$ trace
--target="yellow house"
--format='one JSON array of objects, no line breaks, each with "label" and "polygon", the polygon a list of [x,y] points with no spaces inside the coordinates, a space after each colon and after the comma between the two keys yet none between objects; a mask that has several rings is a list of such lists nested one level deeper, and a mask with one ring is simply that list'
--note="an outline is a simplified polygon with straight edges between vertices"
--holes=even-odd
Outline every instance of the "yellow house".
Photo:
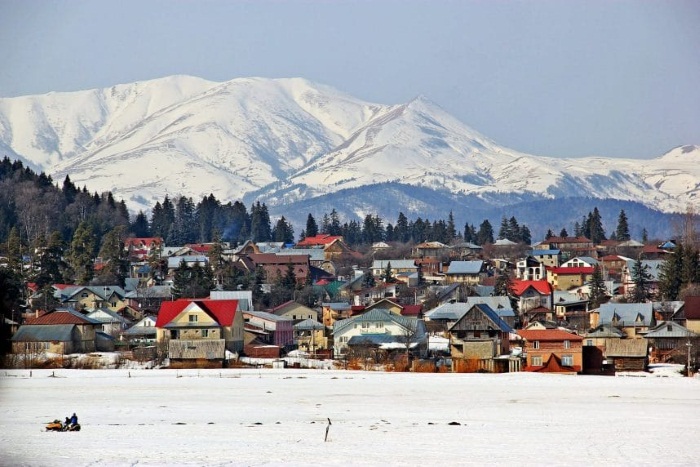
[{"label": "yellow house", "polygon": [[126,293],[120,286],[78,286],[68,288],[62,291],[61,301],[66,305],[70,306],[78,310],[87,309],[95,310],[101,308],[107,308],[113,311],[118,311],[127,305],[125,298]]},{"label": "yellow house", "polygon": [[162,302],[156,323],[157,335],[156,339],[159,345],[167,345],[169,358],[173,360],[209,360],[222,361],[226,360],[226,351],[233,352],[239,352],[243,350],[244,330],[244,322],[242,313],[238,309],[238,300],[181,299],[173,301]]}]

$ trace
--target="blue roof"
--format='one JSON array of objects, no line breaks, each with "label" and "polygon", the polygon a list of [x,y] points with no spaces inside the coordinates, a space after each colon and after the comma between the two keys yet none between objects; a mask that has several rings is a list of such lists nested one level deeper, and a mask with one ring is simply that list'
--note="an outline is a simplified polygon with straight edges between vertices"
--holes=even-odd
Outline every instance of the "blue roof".
[{"label": "blue roof", "polygon": [[530,254],[533,256],[557,255],[562,251],[558,249],[542,249],[540,250],[532,250]]},{"label": "blue roof", "polygon": [[636,322],[644,326],[649,326],[653,311],[653,303],[607,303],[601,305],[599,309],[599,324],[610,324],[615,321],[622,326],[633,326]]},{"label": "blue roof", "polygon": [[449,265],[448,269],[447,274],[479,274],[483,268],[484,262],[480,260],[475,261],[452,261]]}]

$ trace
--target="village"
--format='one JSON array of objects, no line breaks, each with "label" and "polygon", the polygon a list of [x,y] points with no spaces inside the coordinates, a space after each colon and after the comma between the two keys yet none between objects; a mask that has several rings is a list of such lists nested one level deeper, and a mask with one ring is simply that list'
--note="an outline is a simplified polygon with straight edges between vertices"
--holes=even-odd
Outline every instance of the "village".
[{"label": "village", "polygon": [[[700,346],[700,296],[686,295],[683,300],[633,300],[636,288],[644,287],[647,297],[656,297],[664,264],[678,246],[671,240],[660,244],[607,240],[598,245],[584,237],[552,237],[523,250],[510,240],[497,240],[485,249],[469,242],[449,245],[434,241],[413,245],[409,255],[394,258],[394,248],[382,241],[372,245],[370,265],[339,268],[339,264],[362,263],[362,256],[346,245],[341,236],[318,234],[293,244],[248,241],[237,247],[222,246],[224,261],[250,274],[265,272],[260,291],[273,287],[270,280],[292,274],[299,290],[305,283],[314,293],[312,302],[292,299],[268,309],[255,309],[252,290],[224,290],[217,286],[204,297],[173,296],[173,279],[178,270],[210,267],[212,243],[169,247],[158,237],[128,238],[123,246],[129,259],[130,276],[124,285],[85,286],[53,284],[55,307],[23,313],[20,320],[5,320],[12,328],[11,350],[5,367],[26,368],[71,367],[71,356],[113,351],[124,360],[148,361],[174,368],[217,368],[249,364],[261,366],[297,366],[311,364],[322,361],[336,368],[400,371],[505,373],[518,371],[605,375],[631,371],[645,372],[652,363],[683,364],[685,374],[692,375]],[[150,272],[149,259],[156,257],[167,266],[158,285]],[[39,303],[48,299],[38,292],[28,299]]]}]

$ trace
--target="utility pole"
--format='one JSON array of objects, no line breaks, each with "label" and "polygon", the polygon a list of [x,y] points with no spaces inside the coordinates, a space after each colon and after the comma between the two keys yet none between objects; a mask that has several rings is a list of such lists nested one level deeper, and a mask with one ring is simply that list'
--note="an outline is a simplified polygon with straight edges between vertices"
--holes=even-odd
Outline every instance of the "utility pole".
[{"label": "utility pole", "polygon": [[686,344],[687,348],[687,376],[689,377],[693,376],[691,374],[691,352],[692,344],[689,339]]}]

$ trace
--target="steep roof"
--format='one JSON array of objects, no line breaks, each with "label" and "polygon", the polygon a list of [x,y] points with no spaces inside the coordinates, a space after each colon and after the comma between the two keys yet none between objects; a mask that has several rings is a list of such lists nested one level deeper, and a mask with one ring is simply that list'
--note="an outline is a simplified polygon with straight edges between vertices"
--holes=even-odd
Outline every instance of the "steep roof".
[{"label": "steep roof", "polygon": [[337,240],[342,240],[343,236],[335,236],[327,234],[319,234],[312,237],[307,237],[300,241],[295,245],[299,246],[328,245],[332,243]]},{"label": "steep roof", "polygon": [[173,301],[163,301],[156,322],[156,327],[163,327],[169,323],[174,319],[188,306],[192,303],[196,303],[199,308],[210,316],[221,326],[231,326],[238,307],[238,300],[221,300],[199,299],[194,300],[190,299],[180,299]]},{"label": "steep roof", "polygon": [[606,339],[605,356],[608,357],[646,357],[648,353],[647,343],[648,345],[647,339]]},{"label": "steep roof", "polygon": [[557,329],[547,329],[537,330],[531,329],[533,330],[518,330],[517,334],[528,341],[541,341],[562,342],[567,340],[572,341],[582,341],[583,339],[581,336]]},{"label": "steep roof", "polygon": [[511,283],[511,289],[514,295],[521,296],[527,289],[531,287],[537,292],[541,295],[550,295],[552,291],[551,284],[545,280],[522,280],[514,279]]},{"label": "steep roof", "polygon": [[685,296],[685,301],[683,309],[684,311],[685,319],[700,320],[700,296]]},{"label": "steep roof", "polygon": [[404,328],[411,330],[416,330],[416,319],[402,316],[394,314],[387,310],[380,308],[376,308],[360,315],[334,322],[333,334],[340,332],[344,329],[356,323],[365,322],[392,322]]},{"label": "steep roof", "polygon": [[604,303],[599,308],[599,324],[610,324],[614,321],[623,326],[632,326],[636,324],[644,326],[649,326],[653,313],[653,303]]},{"label": "steep roof", "polygon": [[[481,312],[501,331],[510,333],[514,331],[490,306],[484,303],[478,303],[470,307],[468,311],[474,308],[478,309]],[[466,313],[461,316],[457,322],[453,324],[450,328],[451,329],[459,325],[459,321],[463,319]]]}]

